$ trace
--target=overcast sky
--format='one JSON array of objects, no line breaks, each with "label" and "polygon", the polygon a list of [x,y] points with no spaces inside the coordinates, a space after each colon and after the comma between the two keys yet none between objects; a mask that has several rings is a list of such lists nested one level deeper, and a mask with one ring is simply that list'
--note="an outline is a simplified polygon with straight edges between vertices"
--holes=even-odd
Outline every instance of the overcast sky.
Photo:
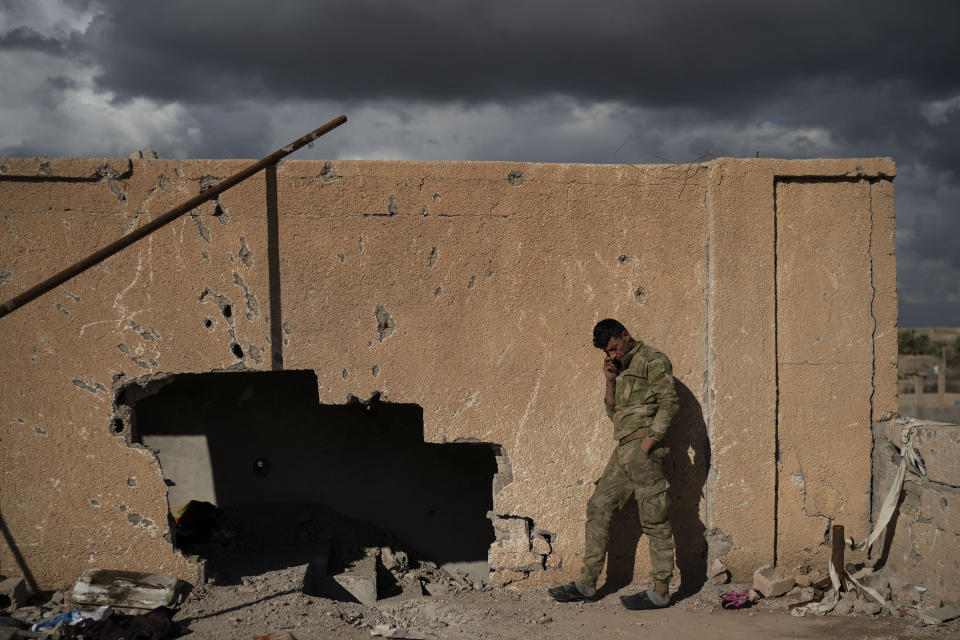
[{"label": "overcast sky", "polygon": [[137,149],[154,148],[163,157],[260,157],[343,112],[351,121],[296,157],[330,158],[635,163],[688,162],[704,158],[709,148],[718,156],[803,158],[892,156],[896,162],[897,251],[901,326],[960,325],[960,159],[960,1],[904,1],[640,0],[387,1],[251,0],[186,1],[0,0],[0,156],[125,156]]}]

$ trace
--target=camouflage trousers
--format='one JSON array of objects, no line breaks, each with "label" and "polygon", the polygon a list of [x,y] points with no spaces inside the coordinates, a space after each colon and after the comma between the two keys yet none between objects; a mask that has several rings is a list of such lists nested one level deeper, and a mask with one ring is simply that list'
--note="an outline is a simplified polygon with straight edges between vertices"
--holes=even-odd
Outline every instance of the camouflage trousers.
[{"label": "camouflage trousers", "polygon": [[595,587],[604,564],[609,537],[609,528],[612,517],[625,503],[634,494],[639,510],[639,517],[642,530],[647,536],[652,570],[650,576],[655,581],[670,581],[674,566],[674,544],[668,510],[667,482],[662,471],[662,462],[668,450],[658,445],[648,457],[641,448],[642,439],[637,439],[618,446],[614,451],[588,503],[585,530],[585,550],[583,566],[579,583]]}]

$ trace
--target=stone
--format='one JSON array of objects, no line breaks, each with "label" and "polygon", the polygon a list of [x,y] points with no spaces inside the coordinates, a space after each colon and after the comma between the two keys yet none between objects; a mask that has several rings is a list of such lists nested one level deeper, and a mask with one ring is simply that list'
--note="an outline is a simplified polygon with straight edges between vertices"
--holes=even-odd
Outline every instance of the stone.
[{"label": "stone", "polygon": [[498,571],[492,571],[490,574],[489,584],[496,587],[502,587],[508,584],[522,580],[526,578],[526,574],[521,572],[509,570],[502,570]]},{"label": "stone", "polygon": [[41,608],[36,606],[24,606],[19,608],[11,614],[11,617],[18,620],[32,624],[36,623],[42,618],[43,612]]},{"label": "stone", "polygon": [[795,583],[802,587],[807,587],[812,585],[813,583],[809,575],[805,574],[797,574],[794,578]]},{"label": "stone", "polygon": [[874,615],[879,614],[883,607],[878,603],[874,601],[865,599],[857,599],[854,603],[853,610],[858,613],[863,613],[869,615]]},{"label": "stone", "polygon": [[332,576],[332,580],[343,588],[353,599],[362,604],[369,607],[375,606],[378,598],[377,587],[377,574],[376,570],[377,560],[375,556],[368,556],[355,562],[343,572]]},{"label": "stone", "polygon": [[9,577],[0,582],[0,609],[6,609],[9,611],[13,611],[26,604],[28,596],[26,586],[23,578],[15,577]]},{"label": "stone", "polygon": [[923,624],[940,624],[954,619],[960,617],[960,607],[953,605],[946,606],[933,610],[922,613],[920,619]]},{"label": "stone", "polygon": [[562,557],[555,552],[547,556],[544,564],[545,568],[550,569],[559,569],[562,565]]},{"label": "stone", "polygon": [[497,547],[498,543],[495,541],[488,552],[488,562],[491,570],[502,570],[531,571],[543,568],[543,557],[528,550],[524,551],[504,550]]},{"label": "stone", "polygon": [[889,589],[891,583],[889,578],[890,577],[882,573],[873,573],[861,581],[865,585],[877,590]]},{"label": "stone", "polygon": [[834,614],[839,615],[849,615],[853,610],[855,601],[850,599],[845,600],[841,599],[837,604],[833,611]]},{"label": "stone", "polygon": [[382,547],[380,554],[381,562],[388,571],[394,571],[403,572],[409,569],[409,556],[404,551],[395,551],[388,547]]},{"label": "stone", "polygon": [[710,578],[721,574],[727,571],[725,566],[719,558],[714,558],[710,563],[707,570],[707,577]]},{"label": "stone", "polygon": [[787,575],[769,565],[765,565],[755,570],[753,578],[753,588],[767,597],[778,597],[787,593],[794,585],[794,579],[792,575]]},{"label": "stone", "polygon": [[550,544],[545,537],[538,535],[533,537],[532,542],[532,548],[533,552],[542,555],[546,555],[550,554],[552,549]]},{"label": "stone", "polygon": [[423,587],[430,596],[440,596],[449,594],[450,589],[449,585],[438,581],[428,581],[423,584]]},{"label": "stone", "polygon": [[717,574],[710,577],[708,581],[710,584],[717,585],[725,584],[729,583],[731,577],[729,571],[725,570],[722,572]]}]

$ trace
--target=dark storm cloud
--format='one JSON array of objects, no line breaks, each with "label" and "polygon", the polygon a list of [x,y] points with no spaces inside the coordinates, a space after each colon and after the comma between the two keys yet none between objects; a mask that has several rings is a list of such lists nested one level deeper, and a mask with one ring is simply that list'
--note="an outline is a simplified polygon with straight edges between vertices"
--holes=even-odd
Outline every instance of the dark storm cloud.
[{"label": "dark storm cloud", "polygon": [[960,323],[960,233],[956,202],[960,199],[960,159],[952,145],[960,136],[960,2],[706,0],[648,1],[516,0],[512,2],[421,0],[409,3],[367,0],[285,0],[269,3],[239,0],[141,2],[72,0],[40,4],[27,0],[0,0],[0,73],[18,89],[0,91],[0,154],[127,155],[134,144],[157,149],[164,157],[259,157],[339,113],[348,113],[351,124],[300,157],[641,163],[703,159],[709,149],[721,156],[836,157],[892,156],[897,162],[897,245],[902,321],[906,324]]},{"label": "dark storm cloud", "polygon": [[64,55],[68,50],[65,42],[57,38],[45,36],[28,27],[18,27],[8,32],[0,35],[0,51],[7,50],[28,50],[41,52],[54,55]]},{"label": "dark storm cloud", "polygon": [[615,99],[652,105],[713,104],[717,110],[741,109],[752,100],[787,93],[800,80],[829,77],[845,84],[870,84],[884,78],[908,78],[916,96],[935,95],[956,87],[960,68],[960,3],[938,3],[936,21],[918,7],[889,2],[648,2],[626,1],[589,3],[560,0],[503,3],[426,0],[411,3],[346,0],[331,2],[197,2],[183,0],[158,3],[111,2],[87,42],[104,68],[99,83],[122,97],[147,96],[163,100],[218,101],[231,96],[253,96],[513,100],[554,92],[593,99]]}]

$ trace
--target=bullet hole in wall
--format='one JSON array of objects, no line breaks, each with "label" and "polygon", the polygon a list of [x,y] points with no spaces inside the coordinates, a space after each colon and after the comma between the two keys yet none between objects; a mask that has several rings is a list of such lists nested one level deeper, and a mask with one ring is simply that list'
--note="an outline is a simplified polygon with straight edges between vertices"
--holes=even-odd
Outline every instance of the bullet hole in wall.
[{"label": "bullet hole in wall", "polygon": [[237,359],[242,359],[244,354],[242,349],[239,344],[235,343],[231,343],[231,350],[234,355]]}]

